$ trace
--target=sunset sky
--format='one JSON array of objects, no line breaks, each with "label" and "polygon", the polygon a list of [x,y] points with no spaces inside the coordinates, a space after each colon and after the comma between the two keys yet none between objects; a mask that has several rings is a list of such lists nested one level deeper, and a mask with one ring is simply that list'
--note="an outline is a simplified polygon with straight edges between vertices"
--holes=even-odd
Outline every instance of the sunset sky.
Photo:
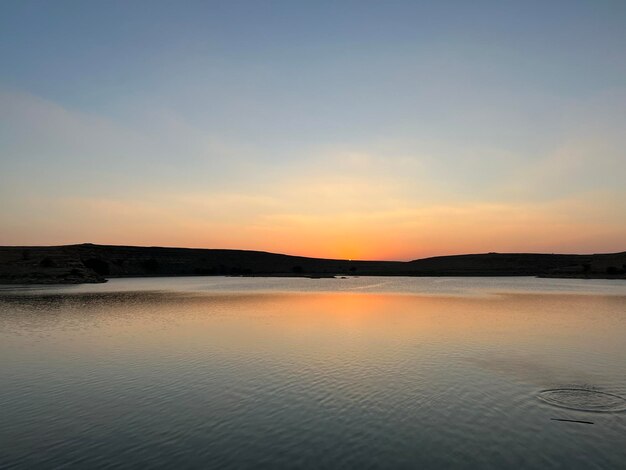
[{"label": "sunset sky", "polygon": [[92,243],[253,249],[310,256],[402,260],[434,255],[473,252],[609,252],[626,250],[626,1],[614,1],[232,1],[51,1],[3,0],[0,5],[0,245]]}]

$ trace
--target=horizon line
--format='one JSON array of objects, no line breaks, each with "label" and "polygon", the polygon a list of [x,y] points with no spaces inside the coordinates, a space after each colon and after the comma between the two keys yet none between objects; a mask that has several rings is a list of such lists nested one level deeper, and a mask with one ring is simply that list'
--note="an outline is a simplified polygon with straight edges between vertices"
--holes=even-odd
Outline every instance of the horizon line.
[{"label": "horizon line", "polygon": [[459,253],[429,256],[420,258],[415,258],[404,260],[382,259],[364,259],[332,258],[300,255],[269,251],[240,248],[218,248],[196,247],[152,245],[130,245],[108,244],[85,242],[80,243],[76,243],[52,245],[0,245],[0,249],[5,248],[20,248],[24,249],[33,248],[52,248],[82,246],[88,245],[106,247],[135,248],[149,248],[196,250],[231,251],[265,253],[292,257],[325,260],[335,260],[355,262],[386,262],[403,263],[436,258],[484,255],[547,255],[580,256],[611,255],[626,253],[626,251],[583,253],[539,252],[508,252],[496,251],[465,253]]}]

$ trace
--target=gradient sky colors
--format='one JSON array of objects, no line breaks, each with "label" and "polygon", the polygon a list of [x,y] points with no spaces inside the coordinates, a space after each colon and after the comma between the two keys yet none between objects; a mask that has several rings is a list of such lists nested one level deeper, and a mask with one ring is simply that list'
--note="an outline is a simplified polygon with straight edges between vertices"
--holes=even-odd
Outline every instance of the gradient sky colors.
[{"label": "gradient sky colors", "polygon": [[322,257],[408,259],[439,254],[494,251],[603,252],[626,250],[626,1],[392,1],[106,2],[5,0],[0,9],[0,245],[98,243],[256,249]]}]

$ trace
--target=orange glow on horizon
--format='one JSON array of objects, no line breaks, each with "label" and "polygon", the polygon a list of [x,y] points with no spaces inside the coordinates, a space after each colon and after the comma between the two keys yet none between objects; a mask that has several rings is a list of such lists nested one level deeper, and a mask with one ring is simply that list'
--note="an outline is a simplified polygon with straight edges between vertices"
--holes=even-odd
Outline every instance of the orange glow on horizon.
[{"label": "orange glow on horizon", "polygon": [[[299,256],[361,260],[410,260],[425,257],[469,253],[504,252],[591,253],[623,251],[626,228],[614,212],[622,210],[618,204],[605,204],[599,210],[596,202],[575,199],[538,207],[508,204],[472,204],[382,210],[377,212],[323,213],[316,215],[248,215],[220,208],[222,213],[203,219],[195,202],[187,207],[178,201],[159,200],[150,204],[132,201],[88,200],[67,200],[47,217],[38,217],[45,203],[35,199],[33,210],[24,212],[22,224],[8,225],[1,235],[0,245],[57,245],[89,242],[99,244],[257,250]],[[38,230],[25,230],[36,225]]]}]

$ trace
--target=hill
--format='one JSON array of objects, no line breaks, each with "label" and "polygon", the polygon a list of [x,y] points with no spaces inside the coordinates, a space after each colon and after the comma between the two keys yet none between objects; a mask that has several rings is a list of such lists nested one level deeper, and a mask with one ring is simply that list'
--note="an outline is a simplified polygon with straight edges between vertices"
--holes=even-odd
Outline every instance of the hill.
[{"label": "hill", "polygon": [[357,261],[301,257],[257,251],[234,250],[120,246],[81,244],[75,245],[40,247],[27,246],[17,247],[0,247],[0,284],[15,284],[90,283],[102,282],[111,277],[209,275],[284,276],[303,276],[318,277],[338,275],[417,276],[541,276],[564,277],[626,278],[626,253],[583,255],[559,254],[504,254],[496,253],[444,256],[421,259],[407,262],[391,261]]}]

